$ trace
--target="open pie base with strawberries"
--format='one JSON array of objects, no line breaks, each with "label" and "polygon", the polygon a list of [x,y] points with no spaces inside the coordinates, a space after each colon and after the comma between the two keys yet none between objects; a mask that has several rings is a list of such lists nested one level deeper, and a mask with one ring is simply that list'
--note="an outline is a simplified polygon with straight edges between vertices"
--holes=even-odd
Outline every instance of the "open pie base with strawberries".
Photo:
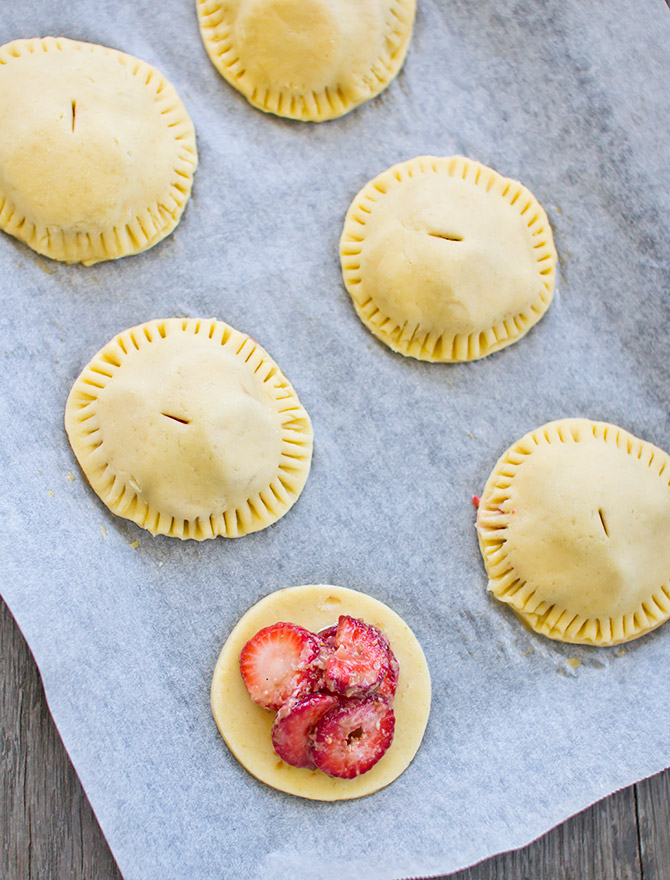
[{"label": "open pie base with strawberries", "polygon": [[[370,794],[393,782],[410,764],[421,743],[430,711],[431,689],[429,670],[421,647],[409,627],[396,613],[374,598],[348,588],[326,585],[309,585],[289,588],[272,593],[251,608],[240,620],[226,641],[215,668],[211,692],[212,710],[220,732],[234,755],[247,770],[263,782],[279,790],[309,799],[330,801],[356,798]],[[395,717],[395,732],[392,744],[383,756],[370,770],[350,779],[332,777],[319,770],[292,766],[284,762],[273,749],[272,736],[275,713],[252,701],[240,673],[240,652],[258,631],[280,621],[296,624],[316,634],[336,623],[341,614],[363,620],[381,630],[388,640],[399,665],[398,685],[393,702]]]}]

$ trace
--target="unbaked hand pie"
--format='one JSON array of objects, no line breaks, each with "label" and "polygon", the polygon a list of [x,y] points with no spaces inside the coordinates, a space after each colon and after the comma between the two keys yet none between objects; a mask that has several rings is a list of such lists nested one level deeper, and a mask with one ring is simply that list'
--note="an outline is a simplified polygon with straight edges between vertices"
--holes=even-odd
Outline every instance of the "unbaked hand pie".
[{"label": "unbaked hand pie", "polygon": [[661,625],[670,615],[670,456],[649,442],[638,439],[615,425],[581,419],[567,419],[546,424],[522,437],[503,454],[490,475],[478,507],[477,531],[493,597],[507,604],[536,632],[566,642],[595,645],[612,645],[634,639]]},{"label": "unbaked hand pie", "polygon": [[312,585],[282,589],[262,599],[243,616],[227,639],[216,664],[211,691],[212,710],[220,732],[233,754],[248,771],[273,788],[309,799],[331,801],[363,797],[391,783],[408,767],[420,745],[429,716],[431,697],[430,677],[423,651],[408,625],[384,604],[360,592],[338,586]]},{"label": "unbaked hand pie", "polygon": [[284,515],[302,492],[310,468],[312,449],[312,422],[279,367],[253,339],[218,320],[172,319],[151,321],[120,333],[95,356],[75,382],[66,404],[65,425],[72,448],[92,488],[113,513],[129,519],[152,533],[201,540],[217,536],[238,537],[270,525]]},{"label": "unbaked hand pie", "polygon": [[323,121],[341,116],[381,92],[398,73],[406,55],[413,27],[416,0],[196,0],[200,28],[205,47],[217,71],[257,108],[281,116],[308,121]]},{"label": "unbaked hand pie", "polygon": [[61,38],[17,40],[0,47],[0,227],[41,254],[56,260],[87,265],[145,251],[175,229],[188,199],[197,158],[193,125],[174,88],[156,69],[133,57],[107,47]]},{"label": "unbaked hand pie", "polygon": [[460,156],[441,158],[422,156],[393,166],[368,183],[355,197],[347,214],[340,243],[340,256],[345,284],[360,318],[371,332],[396,352],[427,361],[453,362],[479,359],[518,340],[541,318],[553,298],[556,256],[547,216],[532,194],[520,183],[504,177],[477,162]]}]

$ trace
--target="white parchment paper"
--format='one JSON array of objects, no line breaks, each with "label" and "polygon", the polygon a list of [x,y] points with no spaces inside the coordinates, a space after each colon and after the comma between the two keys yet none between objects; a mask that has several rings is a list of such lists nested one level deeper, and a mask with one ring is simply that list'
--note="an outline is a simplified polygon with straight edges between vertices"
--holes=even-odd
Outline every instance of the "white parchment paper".
[{"label": "white parchment paper", "polygon": [[[670,764],[670,625],[621,649],[589,649],[552,643],[530,633],[487,596],[471,504],[501,452],[520,435],[550,419],[575,415],[607,420],[670,450],[669,327],[670,10],[661,0],[420,0],[414,37],[403,72],[382,96],[337,121],[316,126],[281,120],[256,111],[215,73],[201,44],[192,0],[114,2],[0,1],[0,40],[58,34],[114,46],[156,65],[176,86],[196,125],[200,158],[192,199],[175,234],[146,254],[87,269],[51,263],[5,235],[0,236],[2,388],[2,590],[37,659],[55,720],[126,880],[214,880],[220,878],[385,878],[446,873],[502,850],[520,846],[591,802]],[[315,452],[312,472],[298,504],[276,526],[239,540],[193,543],[152,536],[108,512],[85,483],[66,440],[62,420],[67,391],[85,363],[114,334],[141,321],[174,315],[215,316],[256,337],[284,369],[314,420]],[[390,787],[366,799],[336,804],[312,803],[278,793],[253,779],[228,752],[210,716],[209,684],[216,657],[230,629],[253,602],[282,586],[322,582],[363,589],[401,613],[424,646],[433,679],[433,707],[424,743],[410,769]],[[449,155],[458,151],[524,182],[548,210],[560,258],[560,289],[546,317],[519,343],[478,363],[456,366],[423,364],[394,355],[362,328],[341,281],[337,247],[345,210],[361,185],[391,164],[421,154]]]}]

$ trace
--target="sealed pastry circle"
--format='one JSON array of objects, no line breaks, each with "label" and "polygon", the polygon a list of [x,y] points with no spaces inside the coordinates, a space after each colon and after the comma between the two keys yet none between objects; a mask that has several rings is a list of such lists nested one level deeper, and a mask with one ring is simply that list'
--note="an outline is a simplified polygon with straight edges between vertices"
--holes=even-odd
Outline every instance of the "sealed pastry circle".
[{"label": "sealed pastry circle", "polygon": [[154,533],[199,540],[217,536],[236,537],[264,528],[279,519],[292,506],[304,487],[311,464],[312,430],[310,419],[278,366],[254,340],[218,320],[172,319],[151,321],[120,333],[95,356],[77,379],[69,395],[65,413],[65,427],[74,452],[92,488],[111,511]]},{"label": "sealed pastry circle", "polygon": [[366,185],[355,197],[347,214],[340,242],[340,256],[344,280],[360,319],[371,332],[396,352],[427,361],[454,362],[481,358],[518,340],[541,318],[553,298],[556,258],[551,229],[545,212],[525,186],[461,155],[443,158],[422,156],[393,166]]},{"label": "sealed pastry circle", "polygon": [[175,90],[159,71],[138,59],[107,47],[61,38],[17,40],[0,47],[0,223],[0,227],[41,254],[56,260],[87,265],[145,251],[175,229],[189,196],[197,158],[193,125]]},{"label": "sealed pastry circle", "polygon": [[[328,801],[351,799],[370,794],[391,783],[409,766],[421,743],[430,712],[431,690],[429,670],[421,647],[410,628],[395,612],[379,601],[358,591],[331,585],[309,585],[284,589],[271,594],[256,604],[242,617],[229,636],[218,659],[212,680],[211,699],[213,714],[220,732],[233,754],[247,770],[263,782],[281,791],[309,799]],[[261,629],[280,621],[294,623],[316,632],[336,623],[340,614],[356,617],[381,629],[389,640],[398,661],[400,670],[394,706],[396,720],[394,741],[388,751],[371,770],[353,779],[332,778],[317,770],[295,767],[284,763],[273,750],[271,736],[274,714],[251,701],[241,676],[239,666],[240,651],[247,641]]]},{"label": "sealed pastry circle", "polygon": [[479,541],[494,598],[509,605],[535,631],[551,638],[567,642],[596,645],[611,645],[632,640],[661,625],[670,615],[670,456],[650,443],[637,438],[615,425],[581,419],[567,419],[546,424],[524,436],[504,453],[491,473],[480,502],[477,520]]},{"label": "sealed pastry circle", "polygon": [[417,0],[196,0],[200,30],[208,55],[219,73],[257,108],[281,116],[308,121],[322,121],[338,117],[381,92],[400,71],[411,37]]}]

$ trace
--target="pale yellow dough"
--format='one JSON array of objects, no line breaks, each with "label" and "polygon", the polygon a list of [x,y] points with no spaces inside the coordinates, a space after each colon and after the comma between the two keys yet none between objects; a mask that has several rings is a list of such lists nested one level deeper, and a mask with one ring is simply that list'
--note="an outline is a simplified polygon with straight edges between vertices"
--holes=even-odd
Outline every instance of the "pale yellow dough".
[{"label": "pale yellow dough", "polygon": [[74,384],[66,404],[65,425],[72,448],[92,488],[112,512],[135,522],[152,533],[201,540],[217,536],[236,537],[264,528],[282,517],[300,495],[309,473],[312,450],[312,429],[310,419],[278,366],[254,340],[218,320],[172,319],[150,321],[119,334],[92,359]]},{"label": "pale yellow dough", "polygon": [[551,302],[554,289],[556,257],[550,225],[543,209],[525,187],[470,159],[459,156],[442,158],[423,156],[393,166],[368,183],[355,197],[347,214],[340,243],[340,255],[344,280],[360,319],[372,333],[396,352],[427,361],[451,362],[479,359],[518,340],[541,318]]},{"label": "pale yellow dough", "polygon": [[257,108],[281,116],[308,121],[323,121],[341,116],[381,92],[397,74],[405,58],[412,32],[417,0],[196,0],[201,35],[210,58],[219,73]]},{"label": "pale yellow dough", "polygon": [[[221,734],[234,755],[249,772],[273,788],[305,798],[327,801],[350,799],[370,794],[391,783],[408,767],[420,746],[429,716],[431,699],[430,675],[423,651],[412,631],[398,615],[378,600],[354,590],[332,585],[310,585],[287,588],[271,594],[252,607],[241,619],[230,634],[218,659],[212,680],[211,697],[213,714]],[[388,638],[399,663],[400,673],[394,704],[396,723],[393,743],[381,760],[367,773],[350,780],[332,778],[319,771],[293,767],[284,763],[272,749],[271,731],[275,714],[252,702],[242,680],[239,668],[239,654],[245,643],[261,629],[279,621],[296,623],[314,632],[336,623],[340,614],[357,617],[380,628]]]},{"label": "pale yellow dough", "polygon": [[61,38],[16,40],[0,48],[0,228],[51,259],[87,265],[145,251],[169,234],[176,227],[189,196],[197,158],[193,125],[174,88],[156,69],[133,57],[107,47]]},{"label": "pale yellow dough", "polygon": [[520,439],[502,455],[489,478],[481,499],[477,520],[479,540],[489,579],[488,588],[497,600],[509,604],[533,630],[559,641],[593,645],[611,645],[632,640],[659,626],[670,617],[670,456],[650,443],[637,438],[615,425],[581,419],[567,419],[546,424]]}]

